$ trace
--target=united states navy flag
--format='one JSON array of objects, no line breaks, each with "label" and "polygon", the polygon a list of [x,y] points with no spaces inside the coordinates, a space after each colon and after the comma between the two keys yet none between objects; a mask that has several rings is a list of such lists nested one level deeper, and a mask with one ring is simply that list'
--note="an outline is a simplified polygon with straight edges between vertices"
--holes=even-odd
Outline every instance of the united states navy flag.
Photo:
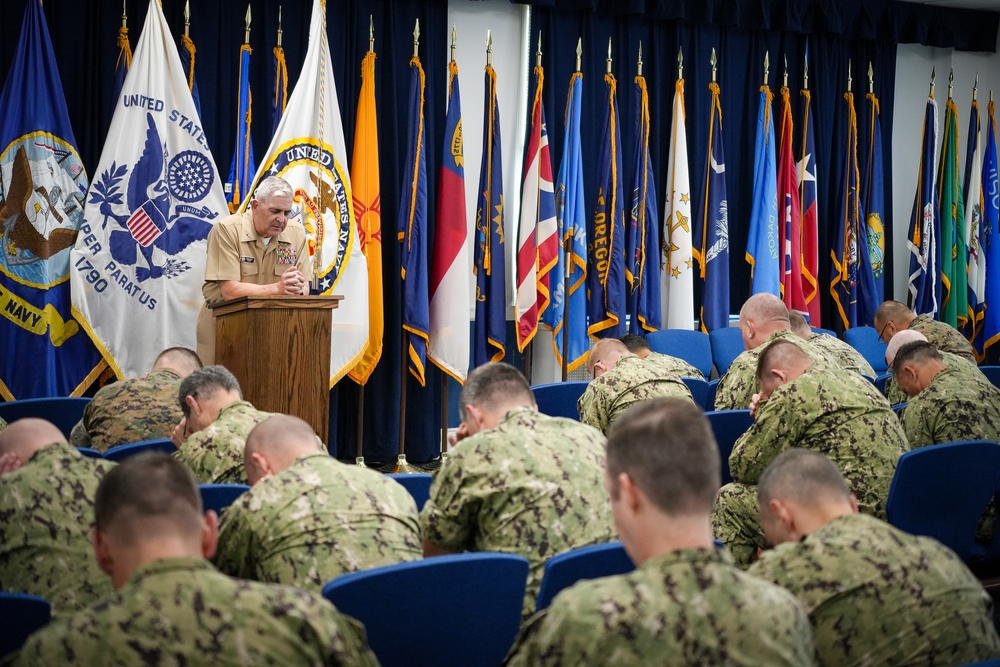
[{"label": "united states navy flag", "polygon": [[88,182],[75,143],[48,32],[39,0],[29,0],[12,66],[0,97],[3,113],[0,119],[0,227],[3,243],[0,252],[0,308],[3,346],[0,394],[5,400],[80,394],[93,379],[100,361],[99,353],[71,315],[69,275],[71,249],[79,234]]}]

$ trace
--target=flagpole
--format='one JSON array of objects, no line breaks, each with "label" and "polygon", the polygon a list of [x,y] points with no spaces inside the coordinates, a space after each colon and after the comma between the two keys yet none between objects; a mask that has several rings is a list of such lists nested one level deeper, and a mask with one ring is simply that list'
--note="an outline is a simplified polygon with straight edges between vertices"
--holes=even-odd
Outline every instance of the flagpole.
[{"label": "flagpole", "polygon": [[359,402],[357,416],[357,424],[356,428],[357,432],[356,449],[356,465],[363,468],[367,467],[364,460],[363,451],[364,421],[363,417],[364,413],[365,386],[363,383],[359,388]]},{"label": "flagpole", "polygon": [[[573,238],[564,234],[563,242],[564,246],[564,290],[563,305],[564,309],[562,325],[562,339],[563,337],[561,372],[563,382],[568,380],[569,330],[571,272],[569,264],[573,246]],[[581,73],[582,53],[582,37],[578,37],[576,53],[575,73]]]}]

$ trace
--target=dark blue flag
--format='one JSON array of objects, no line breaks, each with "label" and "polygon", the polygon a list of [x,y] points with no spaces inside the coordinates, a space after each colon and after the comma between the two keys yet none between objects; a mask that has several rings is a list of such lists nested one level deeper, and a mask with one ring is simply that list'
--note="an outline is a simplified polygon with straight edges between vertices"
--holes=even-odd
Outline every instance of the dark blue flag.
[{"label": "dark blue flag", "polygon": [[[635,80],[635,111],[634,118],[635,158],[630,215],[627,229],[626,276],[629,286],[629,332],[635,334],[658,330],[662,326],[661,303],[659,223],[655,183],[649,149],[649,106],[645,77],[637,76]],[[689,308],[688,322],[691,315]]]},{"label": "dark blue flag", "polygon": [[936,100],[930,96],[926,105],[921,156],[916,193],[908,231],[907,246],[910,253],[908,289],[908,305],[914,312],[936,317],[941,299],[939,230],[937,193],[934,181],[936,141],[938,124],[938,110]]},{"label": "dark blue flag", "polygon": [[980,335],[973,342],[978,355],[984,357],[989,348],[1000,342],[1000,179],[996,143],[995,105],[991,100],[988,106],[988,128],[982,176],[982,185],[984,204],[982,219],[982,243],[986,266],[985,287],[985,310],[983,326]]},{"label": "dark blue flag", "polygon": [[869,103],[868,132],[868,152],[862,184],[863,191],[862,198],[864,221],[863,231],[867,239],[868,255],[874,282],[875,297],[862,303],[865,312],[859,313],[859,324],[873,325],[874,311],[870,312],[870,303],[874,302],[876,309],[884,300],[885,254],[886,247],[883,160],[879,102],[874,93],[869,93],[865,96]]},{"label": "dark blue flag", "polygon": [[241,46],[238,93],[238,110],[236,140],[228,179],[223,187],[229,204],[230,212],[235,213],[249,194],[248,190],[256,172],[256,167],[251,136],[252,112],[252,97],[249,77],[251,48],[247,43]]},{"label": "dark blue flag", "polygon": [[183,34],[181,40],[181,47],[179,53],[184,70],[187,74],[188,84],[199,118],[201,117],[200,96],[197,81],[195,74],[196,50],[194,43],[187,34]]}]

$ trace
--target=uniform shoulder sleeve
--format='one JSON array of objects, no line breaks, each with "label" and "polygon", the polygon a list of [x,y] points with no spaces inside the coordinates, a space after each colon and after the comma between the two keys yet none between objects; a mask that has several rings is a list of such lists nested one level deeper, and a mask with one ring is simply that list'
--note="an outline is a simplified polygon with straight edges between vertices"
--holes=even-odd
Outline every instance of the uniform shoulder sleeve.
[{"label": "uniform shoulder sleeve", "polygon": [[241,225],[237,224],[228,224],[223,220],[213,226],[208,236],[205,281],[241,280],[239,240]]},{"label": "uniform shoulder sleeve", "polygon": [[231,576],[248,579],[256,579],[256,566],[253,557],[257,544],[257,537],[250,522],[248,505],[250,494],[249,492],[239,498],[228,508],[224,511],[219,531],[217,549],[213,562],[219,570]]}]

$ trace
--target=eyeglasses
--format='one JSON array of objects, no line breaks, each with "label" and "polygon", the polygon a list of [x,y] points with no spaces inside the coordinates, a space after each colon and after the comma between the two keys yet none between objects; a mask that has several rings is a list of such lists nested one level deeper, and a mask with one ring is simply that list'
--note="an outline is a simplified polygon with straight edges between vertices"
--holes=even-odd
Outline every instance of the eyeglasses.
[{"label": "eyeglasses", "polygon": [[888,320],[882,328],[880,332],[879,333],[879,340],[884,341],[884,333],[890,324],[894,324],[893,320]]}]

